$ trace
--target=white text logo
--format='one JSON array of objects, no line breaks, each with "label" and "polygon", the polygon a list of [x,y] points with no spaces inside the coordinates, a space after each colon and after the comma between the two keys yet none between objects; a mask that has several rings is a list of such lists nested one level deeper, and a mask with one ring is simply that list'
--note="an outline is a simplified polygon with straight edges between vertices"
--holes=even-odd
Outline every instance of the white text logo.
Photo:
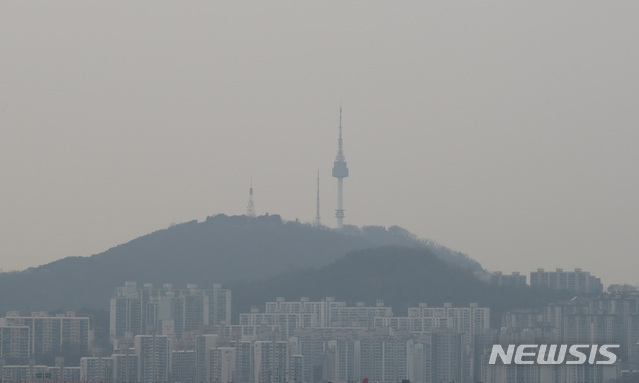
[{"label": "white text logo", "polygon": [[514,345],[508,345],[506,349],[500,345],[493,345],[489,361],[489,364],[495,364],[499,358],[503,364],[512,364],[514,359],[514,364],[520,365],[533,364],[547,365],[556,364],[613,364],[617,361],[617,356],[609,350],[615,348],[619,348],[619,345],[590,345],[586,344],[566,345],[545,345],[523,344],[518,346]]}]

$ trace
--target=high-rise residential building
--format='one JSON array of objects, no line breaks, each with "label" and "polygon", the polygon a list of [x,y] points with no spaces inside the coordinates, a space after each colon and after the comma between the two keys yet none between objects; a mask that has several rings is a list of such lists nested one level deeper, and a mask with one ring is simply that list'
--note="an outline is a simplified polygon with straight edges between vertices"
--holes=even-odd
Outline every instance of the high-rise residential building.
[{"label": "high-rise residential building", "polygon": [[95,383],[112,382],[113,378],[113,358],[109,357],[84,357],[80,359],[80,380],[84,383]]},{"label": "high-rise residential building", "polygon": [[[34,383],[41,382],[45,383],[56,382],[81,382],[80,367],[53,366],[22,364],[23,365],[7,365],[1,366],[0,379],[4,382],[27,382]],[[110,381],[104,381],[104,383],[110,383]]]},{"label": "high-rise residential building", "polygon": [[288,375],[289,361],[289,346],[287,341],[256,341],[253,346],[254,353],[253,362],[253,381],[263,383],[282,383],[286,381]]},{"label": "high-rise residential building", "polygon": [[330,307],[336,304],[333,298],[327,298],[321,301],[309,301],[309,299],[305,297],[301,298],[300,301],[285,301],[283,297],[278,297],[275,302],[266,302],[266,306],[265,313],[270,314],[311,314],[311,327],[324,327],[328,326]]},{"label": "high-rise residential building", "polygon": [[565,326],[564,335],[564,342],[568,344],[615,344],[620,342],[623,333],[621,316],[617,314],[570,314],[565,317],[564,326]]},{"label": "high-rise residential building", "polygon": [[429,332],[433,328],[449,328],[454,330],[459,333],[466,333],[469,344],[471,347],[475,336],[482,334],[490,329],[490,308],[480,307],[474,302],[467,307],[454,307],[449,303],[445,303],[443,307],[428,307],[426,303],[422,303],[417,307],[408,309],[408,317],[375,317],[375,325],[379,327],[388,327],[398,330],[405,330],[416,334]]},{"label": "high-rise residential building", "polygon": [[[42,379],[47,377],[47,374],[51,374],[50,367],[42,365],[4,365],[2,368],[2,382],[33,382],[39,377]],[[50,380],[54,375],[48,375]]]},{"label": "high-rise residential building", "polygon": [[[81,367],[68,367],[64,366],[66,367],[61,368],[61,373],[57,375],[59,377],[53,380],[65,382],[77,382],[81,381]],[[125,383],[127,382],[121,381],[119,383]],[[130,383],[134,383],[131,380]]]},{"label": "high-rise residential building", "polygon": [[208,298],[208,325],[231,325],[231,307],[232,297],[231,290],[223,288],[221,284],[214,284],[213,289],[205,290]]},{"label": "high-rise residential building", "polygon": [[639,292],[628,291],[599,296],[589,299],[589,312],[596,314],[614,314],[619,316],[618,325],[619,337],[618,342],[620,345],[619,355],[623,363],[622,368],[632,370],[639,370]]},{"label": "high-rise residential building", "polygon": [[246,326],[255,325],[279,326],[285,337],[291,337],[296,329],[333,327],[352,328],[368,328],[373,327],[375,317],[392,317],[392,308],[384,306],[383,300],[377,300],[376,306],[367,306],[360,302],[353,306],[349,306],[344,302],[336,302],[331,296],[321,301],[311,302],[304,298],[296,302],[286,302],[283,298],[279,298],[274,302],[266,302],[266,313],[261,313],[255,308],[249,313],[240,314],[240,325]]},{"label": "high-rise residential building", "polygon": [[313,382],[322,381],[323,377],[323,364],[325,360],[325,353],[330,337],[326,337],[323,331],[315,329],[302,329],[296,331],[296,336],[289,338],[289,343],[292,355],[302,355],[302,382]]},{"label": "high-rise residential building", "polygon": [[21,364],[26,363],[31,355],[30,350],[30,328],[27,326],[4,326],[0,325],[0,359],[5,360],[5,363],[12,364]]},{"label": "high-rise residential building", "polygon": [[374,381],[393,382],[404,380],[408,378],[409,352],[408,354],[411,336],[407,333],[391,334],[387,329],[382,332],[376,330],[374,331],[360,332],[358,341],[359,345],[360,355],[354,357],[360,360],[360,367],[359,376],[366,377],[370,380]]},{"label": "high-rise residential building", "polygon": [[172,352],[171,363],[171,373],[173,382],[190,383],[197,383],[197,355],[195,350],[177,350]]},{"label": "high-rise residential building", "polygon": [[329,311],[329,327],[356,327],[369,328],[374,326],[374,319],[377,317],[393,317],[392,308],[384,306],[383,300],[377,300],[376,305],[370,307],[361,302],[356,304],[356,306],[348,306],[343,302],[339,302],[343,304],[330,305]]},{"label": "high-rise residential building", "polygon": [[138,357],[133,351],[121,354],[115,354],[111,355],[113,362],[113,372],[112,374],[114,383],[133,383],[137,382],[138,362]]},{"label": "high-rise residential building", "polygon": [[470,350],[468,346],[467,333],[461,333],[452,328],[437,328],[431,330],[431,373],[433,382],[450,382],[471,383],[471,375]]},{"label": "high-rise residential building", "polygon": [[227,289],[223,289],[221,285],[217,284],[211,289],[198,289],[196,284],[189,284],[186,290],[180,290],[174,295],[172,307],[172,313],[171,318],[174,322],[175,328],[175,334],[180,338],[183,332],[197,330],[203,326],[208,325],[230,325],[231,317],[231,291]]},{"label": "high-rise residential building", "polygon": [[[625,291],[586,297],[578,296],[566,301],[551,303],[538,310],[518,310],[505,314],[502,321],[502,327],[497,333],[497,342],[503,345],[512,344],[617,344],[621,346],[612,351],[618,356],[619,365],[611,369],[565,368],[550,377],[542,370],[519,368],[513,372],[511,367],[485,367],[480,376],[492,375],[488,377],[497,381],[506,381],[515,379],[519,381],[556,381],[561,382],[581,376],[586,381],[600,381],[601,377],[617,374],[617,370],[634,370],[638,365],[639,345],[639,294],[635,291]],[[488,356],[489,342],[484,345],[483,359]],[[476,355],[480,349],[476,347]]]},{"label": "high-rise residential building", "polygon": [[146,332],[145,300],[142,293],[138,290],[135,282],[126,282],[125,286],[116,288],[116,295],[110,299],[110,335],[112,340],[125,337],[127,333],[134,335],[145,334]]},{"label": "high-rise residential building", "polygon": [[589,294],[597,294],[603,292],[603,286],[600,279],[579,268],[575,268],[574,271],[568,271],[558,268],[554,271],[545,271],[542,267],[535,272],[530,272],[530,286],[533,288],[549,290],[559,290],[568,291],[576,293]]},{"label": "high-rise residential building", "polygon": [[173,320],[175,333],[180,339],[184,331],[191,331],[196,330],[208,323],[208,307],[206,307],[208,302],[208,297],[200,292],[195,285],[187,285],[188,292],[176,295],[173,299],[171,320]]},{"label": "high-rise residential building", "polygon": [[231,341],[229,346],[234,348],[236,361],[234,381],[237,382],[250,382],[253,376],[253,348],[251,342],[247,341]]},{"label": "high-rise residential building", "polygon": [[218,347],[210,350],[210,381],[222,383],[229,383],[234,382],[237,375],[237,369],[238,365],[237,360],[237,354],[238,350],[234,347]]},{"label": "high-rise residential building", "polygon": [[431,338],[429,334],[428,335],[422,334],[419,338],[407,341],[407,379],[414,383],[423,383],[432,382],[432,365]]},{"label": "high-rise residential building", "polygon": [[210,350],[216,347],[219,336],[215,334],[204,334],[196,336],[196,342],[197,364],[196,369],[198,382],[210,382]]},{"label": "high-rise residential building", "polygon": [[348,382],[360,380],[360,371],[359,367],[361,362],[360,342],[355,340],[345,337],[338,340],[332,340],[328,341],[325,353],[324,368],[324,380],[332,382]]},{"label": "high-rise residential building", "polygon": [[311,328],[313,321],[313,314],[309,313],[261,313],[256,309],[252,309],[251,313],[244,313],[240,314],[240,326],[277,326],[281,329],[283,337],[287,338],[294,335],[295,329],[302,328]]},{"label": "high-rise residential building", "polygon": [[117,287],[115,296],[111,298],[110,310],[111,320],[110,334],[112,340],[125,337],[127,333],[134,335],[147,335],[153,332],[165,335],[174,335],[180,339],[184,332],[197,330],[204,326],[226,324],[230,324],[231,318],[231,291],[218,284],[213,285],[212,289],[201,289],[191,283],[186,289],[174,289],[171,284],[165,284],[160,288],[154,288],[152,284],[145,284],[140,289],[135,282],[126,282],[124,287]]},{"label": "high-rise residential building", "polygon": [[408,317],[429,318],[436,318],[443,317],[447,318],[446,327],[451,328],[460,333],[466,333],[472,344],[472,339],[477,335],[481,334],[490,329],[490,309],[486,307],[479,307],[477,303],[472,303],[467,307],[454,307],[449,303],[445,303],[443,307],[439,308],[429,307],[423,303],[416,308],[408,308]]},{"label": "high-rise residential building", "polygon": [[491,284],[498,286],[507,287],[523,287],[527,286],[526,280],[526,276],[521,274],[520,272],[513,272],[510,275],[504,274],[500,271],[494,271],[490,276],[490,280]]},{"label": "high-rise residential building", "polygon": [[428,332],[431,328],[448,327],[452,320],[446,316],[425,316],[423,317],[376,317],[374,320],[375,327],[388,327],[397,330],[406,330],[416,334]]},{"label": "high-rise residential building", "polygon": [[303,377],[304,363],[304,359],[302,355],[291,355],[290,360],[290,365],[289,382],[300,383],[304,383]]},{"label": "high-rise residential building", "polygon": [[254,325],[226,325],[214,326],[207,328],[213,333],[226,338],[231,339],[254,340],[258,340],[266,334],[276,333],[281,334],[283,333],[281,326],[277,325],[271,325],[258,324]]},{"label": "high-rise residential building", "polygon": [[538,311],[540,310],[528,309],[517,309],[502,315],[502,322],[501,327],[517,329],[533,328],[539,326],[543,321],[543,314]]},{"label": "high-rise residential building", "polygon": [[30,339],[29,351],[31,355],[35,357],[46,356],[61,356],[68,353],[83,355],[88,354],[89,340],[89,317],[76,317],[74,312],[69,312],[54,316],[50,316],[44,312],[34,312],[28,317],[16,315],[18,313],[11,313],[1,320],[7,326],[14,326],[29,327]]},{"label": "high-rise residential building", "polygon": [[138,356],[138,367],[137,382],[147,383],[164,382],[169,381],[170,377],[171,342],[169,337],[164,335],[137,335],[135,338],[135,351]]}]

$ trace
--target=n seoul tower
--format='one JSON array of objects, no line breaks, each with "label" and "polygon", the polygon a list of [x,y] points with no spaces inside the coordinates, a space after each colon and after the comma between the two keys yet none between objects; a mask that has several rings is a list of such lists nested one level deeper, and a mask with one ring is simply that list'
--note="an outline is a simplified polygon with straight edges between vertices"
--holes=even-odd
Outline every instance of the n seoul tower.
[{"label": "n seoul tower", "polygon": [[332,171],[332,176],[338,179],[338,188],[336,216],[337,220],[337,229],[343,229],[344,210],[343,205],[343,179],[349,175],[349,173],[343,152],[342,139],[342,109],[340,104],[339,133],[338,150]]}]

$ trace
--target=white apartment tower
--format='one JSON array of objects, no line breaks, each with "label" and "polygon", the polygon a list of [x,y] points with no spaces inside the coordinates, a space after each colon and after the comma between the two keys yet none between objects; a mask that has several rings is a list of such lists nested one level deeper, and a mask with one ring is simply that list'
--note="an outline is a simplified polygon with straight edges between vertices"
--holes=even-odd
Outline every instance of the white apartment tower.
[{"label": "white apartment tower", "polygon": [[162,335],[137,335],[135,338],[135,350],[138,357],[138,367],[137,382],[147,383],[168,382],[170,378],[171,354],[171,346],[169,337]]}]

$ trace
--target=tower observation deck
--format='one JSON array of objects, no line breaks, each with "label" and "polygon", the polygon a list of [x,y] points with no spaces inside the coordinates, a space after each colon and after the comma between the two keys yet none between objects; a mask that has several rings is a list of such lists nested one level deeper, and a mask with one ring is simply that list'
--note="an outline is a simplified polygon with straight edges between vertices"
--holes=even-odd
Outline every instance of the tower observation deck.
[{"label": "tower observation deck", "polygon": [[343,179],[349,175],[349,170],[343,153],[342,130],[342,109],[340,105],[339,133],[338,146],[338,151],[332,171],[332,176],[338,179],[338,184],[337,207],[336,211],[337,225],[338,229],[343,228],[344,211],[343,204]]}]

